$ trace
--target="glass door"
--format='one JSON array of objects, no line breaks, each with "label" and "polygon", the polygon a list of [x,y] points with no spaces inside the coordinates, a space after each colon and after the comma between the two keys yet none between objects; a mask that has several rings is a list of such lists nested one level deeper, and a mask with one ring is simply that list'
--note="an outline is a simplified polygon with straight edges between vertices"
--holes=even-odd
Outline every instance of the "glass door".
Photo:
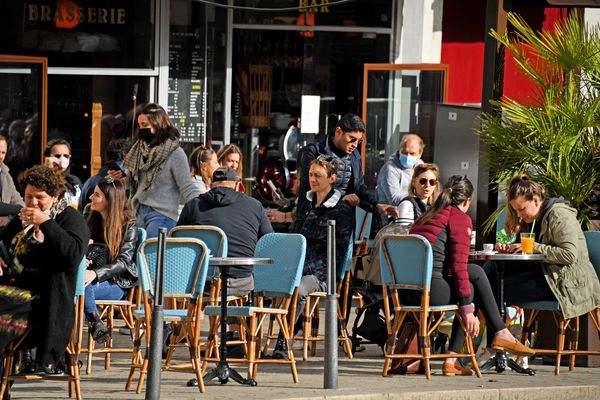
[{"label": "glass door", "polygon": [[366,139],[363,143],[362,154],[365,182],[370,190],[374,192],[379,171],[385,162],[397,150],[402,134],[415,133],[422,137],[426,145],[423,158],[429,160],[433,159],[433,149],[436,109],[438,104],[446,101],[448,66],[439,64],[418,64],[414,65],[392,64],[364,64],[362,116],[367,128]]},{"label": "glass door", "polygon": [[43,149],[46,143],[47,109],[47,59],[39,57],[28,57],[0,55],[0,133],[7,139],[8,151],[4,162],[10,167],[10,173],[14,177],[27,168],[41,162]]}]

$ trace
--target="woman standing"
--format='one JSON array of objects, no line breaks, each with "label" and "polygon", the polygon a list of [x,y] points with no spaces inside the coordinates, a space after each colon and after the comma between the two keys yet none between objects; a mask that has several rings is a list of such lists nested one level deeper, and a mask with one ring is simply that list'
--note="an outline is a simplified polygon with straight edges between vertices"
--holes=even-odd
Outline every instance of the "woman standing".
[{"label": "woman standing", "polygon": [[108,177],[98,183],[90,197],[90,212],[87,219],[93,243],[105,245],[100,247],[106,250],[106,263],[97,266],[88,258],[88,268],[86,274],[86,282],[84,307],[86,318],[92,338],[100,345],[109,339],[109,331],[100,319],[95,300],[121,300],[125,294],[126,289],[132,288],[137,282],[138,276],[134,259],[137,242],[137,228],[125,194],[125,190],[122,183]]},{"label": "woman standing", "polygon": [[[3,260],[1,264],[5,271],[1,281],[6,285],[20,289],[30,293],[31,312],[28,317],[28,323],[32,329],[25,343],[26,348],[37,348],[35,369],[43,373],[52,373],[65,351],[73,326],[75,317],[73,304],[78,266],[85,254],[89,238],[89,231],[86,223],[81,214],[69,205],[65,193],[65,178],[59,171],[45,166],[37,165],[23,172],[19,178],[20,185],[25,188],[25,206],[19,213],[19,218],[13,219],[2,233],[0,238],[9,252],[9,260]],[[8,298],[2,296],[0,300],[0,309]]]},{"label": "woman standing", "polygon": [[124,164],[129,172],[132,205],[136,212],[136,225],[145,229],[149,238],[158,236],[158,229],[164,227],[170,230],[176,223],[180,196],[186,202],[200,194],[190,175],[187,158],[179,142],[180,134],[170,120],[164,109],[159,105],[150,103],[142,108],[138,117],[138,128],[134,144],[124,160]]},{"label": "woman standing", "polygon": [[[489,329],[493,336],[491,347],[496,350],[505,350],[516,355],[532,355],[536,352],[519,342],[507,329],[501,317],[487,277],[482,268],[475,264],[467,264],[471,238],[472,222],[466,213],[470,207],[473,190],[471,182],[465,176],[452,176],[434,205],[418,219],[410,230],[410,234],[418,234],[423,236],[430,242],[433,253],[433,267],[430,291],[430,305],[437,305],[459,303],[461,316],[465,324],[466,334],[477,336],[479,332],[479,322],[476,316],[476,308],[480,310],[486,318]],[[459,322],[459,318],[454,318],[448,353],[459,353],[464,343],[465,333]],[[444,375],[472,375],[472,370],[458,362],[456,358],[447,358],[442,369]],[[421,294],[410,290],[401,290],[401,297],[409,304],[420,304]]]}]

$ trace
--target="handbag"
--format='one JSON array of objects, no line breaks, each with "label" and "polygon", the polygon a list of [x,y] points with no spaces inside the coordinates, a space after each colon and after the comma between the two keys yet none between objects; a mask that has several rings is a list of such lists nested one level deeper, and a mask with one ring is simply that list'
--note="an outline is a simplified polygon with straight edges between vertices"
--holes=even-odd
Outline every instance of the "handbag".
[{"label": "handbag", "polygon": [[108,247],[103,243],[92,243],[88,245],[88,251],[86,257],[87,259],[91,260],[91,265],[87,268],[92,269],[101,267],[108,263]]},{"label": "handbag", "polygon": [[[399,332],[395,343],[394,354],[419,354],[420,350],[418,342],[418,323],[415,321],[404,322],[401,330]],[[389,374],[424,374],[425,372],[424,364],[422,359],[414,358],[393,358],[389,372]]]}]

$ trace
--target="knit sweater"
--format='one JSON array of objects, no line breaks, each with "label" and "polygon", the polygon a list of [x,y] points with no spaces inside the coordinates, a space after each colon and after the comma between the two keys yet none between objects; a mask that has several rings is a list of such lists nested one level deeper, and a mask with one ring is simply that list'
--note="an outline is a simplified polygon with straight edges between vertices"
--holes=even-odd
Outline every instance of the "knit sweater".
[{"label": "knit sweater", "polygon": [[137,209],[140,204],[145,205],[170,218],[176,221],[180,196],[186,202],[198,196],[201,192],[194,183],[189,171],[188,160],[183,150],[180,146],[170,154],[159,172],[156,176],[152,185],[147,191],[143,190],[145,186],[145,172],[140,169],[138,173],[139,177],[137,189],[136,193],[132,195],[133,206]]},{"label": "knit sweater", "polygon": [[471,238],[472,222],[469,216],[454,206],[447,206],[423,224],[416,224],[410,229],[410,233],[424,236],[431,243],[433,254],[433,274],[442,274],[453,278],[459,299],[459,304],[463,306],[470,303],[471,291],[467,266]]}]

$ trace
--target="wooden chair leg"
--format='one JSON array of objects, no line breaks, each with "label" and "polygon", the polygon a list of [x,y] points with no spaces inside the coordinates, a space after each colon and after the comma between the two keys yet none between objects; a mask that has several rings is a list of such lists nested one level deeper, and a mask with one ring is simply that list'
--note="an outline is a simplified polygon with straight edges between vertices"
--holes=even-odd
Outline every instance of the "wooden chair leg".
[{"label": "wooden chair leg", "polygon": [[311,334],[312,326],[312,319],[310,314],[311,304],[311,297],[307,296],[305,304],[304,311],[302,316],[303,320],[303,333],[302,337],[303,343],[303,360],[308,360],[308,355],[309,335]]},{"label": "wooden chair leg", "polygon": [[555,371],[555,375],[559,375],[560,371],[560,366],[562,354],[564,347],[565,335],[566,325],[567,325],[566,321],[561,320],[559,324],[559,331],[557,336],[556,351],[557,351],[556,358]]},{"label": "wooden chair leg", "polygon": [[576,353],[578,349],[578,340],[580,325],[580,321],[579,317],[575,317],[574,322],[575,326],[571,331],[570,344],[569,348],[571,352],[569,358],[569,370],[572,371],[574,370],[575,364]]}]

